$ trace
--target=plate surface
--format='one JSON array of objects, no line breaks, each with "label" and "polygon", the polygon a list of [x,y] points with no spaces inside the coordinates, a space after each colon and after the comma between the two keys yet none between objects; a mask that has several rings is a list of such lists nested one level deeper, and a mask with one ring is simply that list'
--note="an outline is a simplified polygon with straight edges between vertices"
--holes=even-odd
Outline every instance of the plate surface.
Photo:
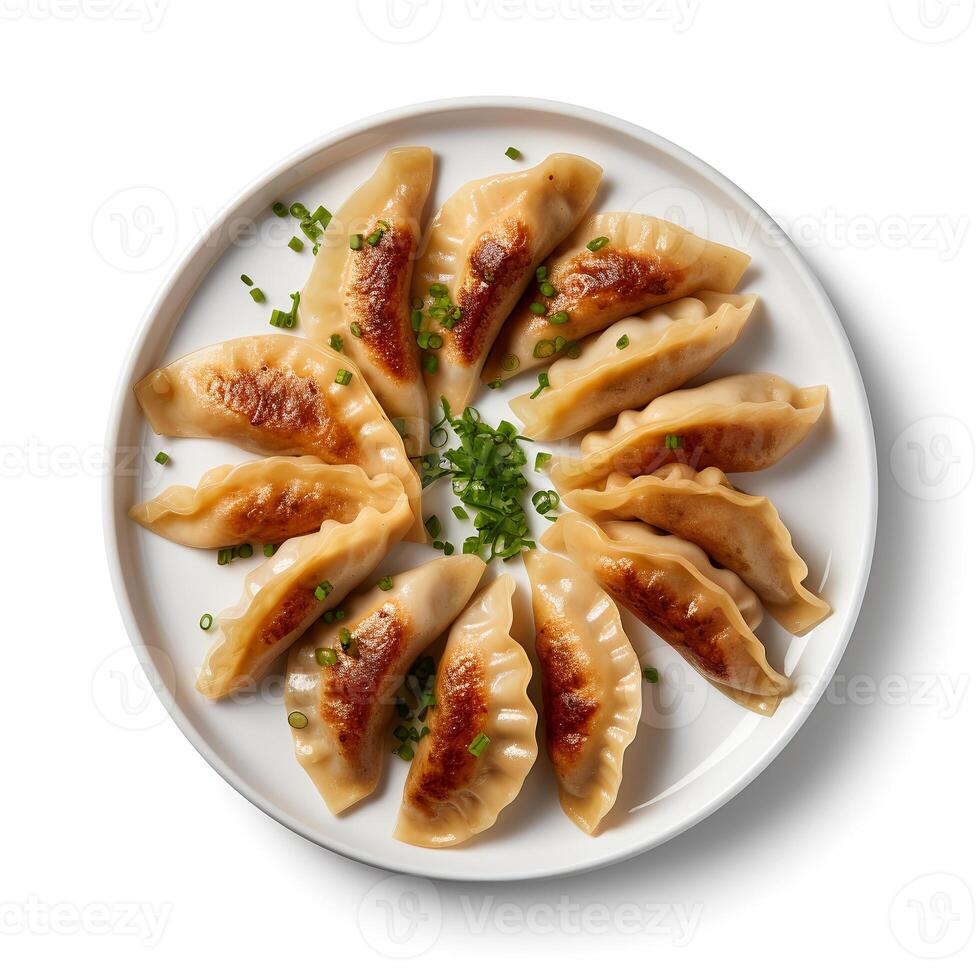
[{"label": "plate surface", "polygon": [[[757,776],[798,730],[834,673],[859,612],[872,557],[877,501],[874,440],[863,383],[841,324],[821,286],[787,238],[752,200],[708,165],[650,132],[591,110],[534,99],[460,99],[396,110],[334,133],[301,151],[244,191],[195,245],[166,283],[140,329],[121,375],[106,443],[120,464],[106,481],[105,524],[110,571],[129,635],[154,686],[182,731],[210,764],[242,794],[279,822],[320,845],[367,863],[405,873],[464,880],[514,880],[571,873],[617,861],[664,842],[709,815]],[[623,620],[644,666],[658,666],[662,683],[644,686],[644,711],[636,740],[628,751],[620,798],[599,837],[587,838],[560,811],[548,759],[542,750],[524,789],[492,829],[461,848],[434,851],[413,848],[391,838],[407,764],[391,755],[378,793],[340,818],[330,815],[293,755],[278,676],[238,703],[212,704],[194,692],[194,679],[212,639],[197,627],[202,612],[217,613],[238,601],[244,577],[262,555],[219,569],[214,554],[182,548],[142,530],[125,517],[130,505],[174,482],[194,485],[205,468],[248,458],[246,453],[218,441],[165,439],[154,436],[139,412],[130,388],[149,370],[204,345],[269,330],[268,313],[304,284],[313,257],[284,248],[296,225],[271,215],[271,202],[300,200],[334,210],[371,173],[386,148],[408,144],[431,145],[438,161],[431,202],[437,205],[460,184],[476,177],[523,168],[558,150],[580,153],[602,164],[606,175],[594,209],[635,210],[667,217],[701,235],[748,251],[753,260],[740,288],[762,297],[741,341],[695,383],[742,371],[774,371],[800,386],[824,382],[830,387],[829,414],[801,446],[773,469],[737,478],[741,488],[772,497],[810,568],[809,587],[821,589],[835,613],[805,638],[792,638],[767,619],[759,632],[773,663],[792,677],[798,688],[770,720],[746,712],[712,689],[667,646],[625,611]],[[515,561],[505,567],[517,579],[515,634],[533,656],[529,602],[523,567]],[[451,516],[448,486],[426,490],[425,513],[439,513],[457,549],[468,527]],[[511,417],[505,402],[531,386],[518,379],[498,392],[484,390],[477,404],[488,421]],[[379,575],[436,557],[426,546],[403,544],[382,564]],[[269,300],[254,305],[238,276],[250,274]],[[521,148],[523,159],[513,164],[503,154],[510,144]],[[165,469],[152,461],[159,448],[173,457]]]}]

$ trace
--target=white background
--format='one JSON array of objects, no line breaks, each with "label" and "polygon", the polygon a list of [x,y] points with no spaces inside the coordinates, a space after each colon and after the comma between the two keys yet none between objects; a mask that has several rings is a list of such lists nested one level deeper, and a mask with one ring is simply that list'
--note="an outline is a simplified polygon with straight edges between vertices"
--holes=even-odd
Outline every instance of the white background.
[{"label": "white background", "polygon": [[[964,977],[980,942],[972,933],[980,868],[977,828],[976,556],[977,498],[972,455],[978,427],[976,305],[968,291],[980,262],[976,111],[980,30],[974,0],[778,2],[603,0],[418,0],[417,8],[381,0],[259,3],[164,0],[0,0],[0,81],[4,124],[0,253],[5,314],[0,424],[3,514],[3,816],[0,840],[0,969],[8,976],[166,977],[211,969],[249,977],[378,970],[411,953],[425,969],[498,977],[501,969],[548,970],[567,959],[587,968],[741,974],[790,970],[799,978],[870,969],[891,976]],[[115,378],[138,321],[177,257],[229,197],[288,152],[340,125],[399,104],[466,94],[532,95],[586,104],[653,129],[715,165],[769,210],[803,249],[837,306],[865,377],[877,432],[881,489],[878,547],[864,610],[833,687],[784,754],[738,798],[684,836],[629,863],[580,877],[523,886],[470,887],[398,880],[319,850],[275,824],[220,781],[140,686],[103,561],[98,458]],[[828,505],[848,487],[826,487]]]}]

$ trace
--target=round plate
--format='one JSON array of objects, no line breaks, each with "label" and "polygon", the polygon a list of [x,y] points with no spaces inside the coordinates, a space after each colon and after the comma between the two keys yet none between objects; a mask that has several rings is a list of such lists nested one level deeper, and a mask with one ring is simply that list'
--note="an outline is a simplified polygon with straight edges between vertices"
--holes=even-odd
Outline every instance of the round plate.
[{"label": "round plate", "polygon": [[[854,626],[869,573],[876,518],[875,446],[863,382],[838,317],[815,277],[777,225],[743,192],[700,160],[648,131],[591,110],[534,99],[460,99],[396,110],[335,132],[300,152],[242,192],[177,267],[151,308],[122,371],[107,438],[118,465],[105,486],[105,525],[111,574],[127,629],[147,673],[177,724],[205,759],[238,791],[275,819],[317,844],[366,863],[411,874],[462,880],[513,880],[567,874],[607,864],[658,845],[695,824],[743,789],[791,739],[824,691]],[[769,720],[746,712],[708,686],[682,659],[627,612],[623,620],[643,664],[660,668],[660,684],[644,684],[643,720],[625,761],[625,776],[616,806],[598,837],[586,837],[560,811],[548,758],[542,750],[523,790],[493,828],[458,849],[417,849],[391,838],[407,765],[392,754],[376,794],[338,819],[331,814],[296,761],[282,706],[282,678],[272,676],[255,697],[213,704],[194,692],[194,679],[212,639],[197,626],[203,612],[217,613],[238,601],[245,574],[262,556],[218,568],[214,553],[181,548],[138,527],[125,516],[132,503],[176,482],[194,485],[205,468],[246,459],[246,454],[220,441],[159,439],[146,426],[130,389],[146,372],[196,348],[230,338],[269,331],[269,311],[304,284],[312,258],[284,247],[296,224],[272,216],[271,202],[297,200],[334,209],[371,173],[386,148],[408,144],[429,144],[439,160],[431,201],[437,205],[466,180],[527,167],[555,150],[584,154],[606,169],[595,210],[634,210],[664,216],[706,237],[735,246],[753,255],[740,290],[762,296],[742,340],[696,383],[741,371],[774,371],[798,385],[829,384],[829,412],[801,446],[772,470],[738,476],[740,487],[772,497],[811,569],[809,583],[830,601],[835,613],[805,638],[792,638],[767,619],[760,632],[772,662],[795,680],[796,690]],[[448,480],[426,491],[426,513],[437,512],[458,548],[467,526],[451,517]],[[520,562],[505,566],[518,582],[515,634],[534,657],[527,587]],[[506,401],[531,386],[521,379],[496,392],[484,389],[477,404],[487,419],[510,417]],[[384,562],[378,576],[435,557],[425,546],[402,544]],[[238,277],[251,275],[269,300],[256,306]],[[165,468],[152,461],[162,447],[173,457]],[[516,164],[503,155],[511,144],[523,152]]]}]

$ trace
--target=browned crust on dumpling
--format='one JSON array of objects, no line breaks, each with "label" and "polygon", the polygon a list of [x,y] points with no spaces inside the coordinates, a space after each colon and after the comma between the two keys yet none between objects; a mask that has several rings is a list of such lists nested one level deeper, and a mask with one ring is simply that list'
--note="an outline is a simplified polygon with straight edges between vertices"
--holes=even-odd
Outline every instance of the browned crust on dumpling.
[{"label": "browned crust on dumpling", "polygon": [[606,590],[667,642],[687,655],[702,673],[722,682],[730,680],[727,640],[731,638],[732,626],[721,610],[712,604],[692,602],[690,595],[678,595],[668,571],[658,568],[640,569],[631,559],[602,557],[597,561],[596,571]]},{"label": "browned crust on dumpling", "polygon": [[317,530],[326,519],[347,523],[356,516],[357,502],[324,487],[306,481],[294,480],[279,489],[269,485],[240,490],[220,500],[215,508],[215,519],[229,532],[229,540],[236,540],[244,536],[263,542],[278,542]]},{"label": "browned crust on dumpling", "polygon": [[469,272],[454,301],[463,314],[452,332],[453,343],[459,360],[465,364],[474,364],[485,352],[487,334],[491,331],[491,324],[513,286],[528,273],[533,260],[529,231],[526,225],[516,218],[512,218],[496,228],[482,235],[469,255]]},{"label": "browned crust on dumpling", "polygon": [[405,298],[416,247],[416,236],[406,226],[396,225],[385,232],[376,246],[365,245],[360,251],[352,253],[352,268],[348,279],[345,299],[348,307],[361,329],[361,341],[373,362],[382,367],[389,377],[404,382],[415,381],[419,376],[419,362],[414,335],[409,324]]},{"label": "browned crust on dumpling", "polygon": [[341,754],[357,765],[371,735],[371,724],[376,705],[381,704],[394,705],[395,690],[403,681],[402,676],[392,676],[391,667],[407,647],[412,635],[410,612],[399,603],[390,600],[361,622],[351,632],[353,642],[350,653],[338,649],[339,658],[337,664],[323,667],[323,689],[320,702],[320,717],[335,731]]},{"label": "browned crust on dumpling", "polygon": [[295,444],[298,433],[306,433],[317,446],[317,455],[327,463],[357,462],[358,453],[354,437],[345,425],[326,410],[323,395],[314,379],[300,377],[292,372],[264,365],[256,369],[240,371],[227,375],[210,366],[203,380],[203,390],[212,401],[227,411],[245,418],[248,423],[268,436],[282,440],[282,444]]},{"label": "browned crust on dumpling", "polygon": [[469,752],[469,747],[484,728],[488,710],[485,670],[482,657],[473,651],[456,651],[446,655],[453,657],[440,677],[435,696],[437,705],[430,717],[431,732],[424,738],[431,741],[426,747],[424,762],[406,786],[406,803],[425,813],[432,813],[434,809],[471,781],[478,765],[478,758]]},{"label": "browned crust on dumpling", "polygon": [[599,706],[597,681],[594,670],[587,657],[583,655],[583,641],[569,621],[556,617],[546,623],[536,634],[536,649],[542,668],[542,695],[549,754],[559,774],[574,766],[593,731],[596,712]]},{"label": "browned crust on dumpling", "polygon": [[299,627],[314,606],[318,604],[314,591],[316,584],[295,586],[259,627],[258,635],[262,646],[271,647],[287,636]]}]

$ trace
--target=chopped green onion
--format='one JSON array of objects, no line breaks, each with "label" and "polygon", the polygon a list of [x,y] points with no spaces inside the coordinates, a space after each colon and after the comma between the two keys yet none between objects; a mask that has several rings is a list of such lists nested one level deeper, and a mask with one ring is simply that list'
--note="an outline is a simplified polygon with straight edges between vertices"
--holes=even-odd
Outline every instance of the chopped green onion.
[{"label": "chopped green onion", "polygon": [[169,463],[170,457],[165,451],[159,451],[154,458],[155,462],[161,465],[165,465]]},{"label": "chopped green onion", "polygon": [[422,310],[424,304],[423,300],[419,297],[413,297],[411,301],[411,307],[413,310],[420,311]]},{"label": "chopped green onion", "polygon": [[516,371],[520,366],[520,361],[517,355],[510,353],[502,357],[501,366],[504,371],[511,372]]},{"label": "chopped green onion", "polygon": [[533,356],[539,359],[553,356],[556,352],[556,347],[553,341],[545,339],[537,342],[533,350]]},{"label": "chopped green onion", "polygon": [[288,212],[294,217],[298,219],[305,219],[309,217],[309,213],[307,208],[302,203],[296,202],[291,205]]},{"label": "chopped green onion", "polygon": [[667,434],[665,437],[665,447],[671,450],[675,450],[683,448],[684,442],[684,437],[674,434]]},{"label": "chopped green onion", "polygon": [[335,383],[341,385],[348,386],[353,376],[351,372],[345,369],[339,369],[335,377]]},{"label": "chopped green onion", "polygon": [[558,311],[548,317],[548,322],[553,325],[559,325],[567,323],[569,320],[569,314],[565,311]]},{"label": "chopped green onion", "polygon": [[409,731],[404,725],[398,725],[393,731],[394,737],[403,742],[409,738]]},{"label": "chopped green onion", "polygon": [[440,536],[442,528],[441,522],[437,515],[432,515],[423,523],[430,537],[436,538]]},{"label": "chopped green onion", "polygon": [[503,386],[503,382],[501,378],[497,378],[487,383],[487,387],[492,390],[497,390]]},{"label": "chopped green onion", "polygon": [[528,396],[533,399],[537,398],[544,389],[550,387],[550,385],[547,373],[542,373],[538,375],[538,387]]},{"label": "chopped green onion", "polygon": [[449,293],[448,289],[444,284],[438,283],[433,283],[428,287],[428,291],[431,297],[440,298],[448,297]]},{"label": "chopped green onion", "polygon": [[552,297],[555,295],[556,291],[555,287],[548,281],[542,281],[539,285],[539,292],[546,297]]},{"label": "chopped green onion", "polygon": [[539,452],[535,459],[534,468],[535,472],[541,472],[542,467],[552,458],[552,454],[545,452]]},{"label": "chopped green onion", "polygon": [[333,587],[329,581],[323,581],[315,588],[314,593],[315,598],[319,601],[325,600],[328,594],[332,591]]},{"label": "chopped green onion", "polygon": [[248,543],[244,543],[238,547],[238,557],[243,558],[247,558],[251,557],[253,553],[253,549],[252,545]]},{"label": "chopped green onion", "polygon": [[438,369],[438,361],[435,355],[431,353],[427,353],[423,358],[422,364],[426,373],[431,374],[435,374]]},{"label": "chopped green onion", "polygon": [[316,246],[323,232],[311,218],[300,222],[300,227],[305,236]]},{"label": "chopped green onion", "polygon": [[547,311],[547,307],[542,303],[536,301],[531,303],[529,308],[532,313],[539,316],[545,315]]},{"label": "chopped green onion", "polygon": [[452,512],[458,519],[463,520],[467,520],[469,516],[465,509],[461,506],[457,505],[452,507]]},{"label": "chopped green onion", "polygon": [[279,217],[285,217],[288,215],[289,211],[283,203],[278,201],[272,204],[272,209],[275,215]]},{"label": "chopped green onion", "polygon": [[391,576],[384,576],[378,583],[378,588],[382,591],[390,591],[393,587],[393,580]]},{"label": "chopped green onion", "polygon": [[347,628],[342,628],[339,632],[339,639],[342,647],[346,649],[350,647],[352,640],[352,635]]},{"label": "chopped green onion", "polygon": [[642,670],[644,680],[650,683],[657,683],[659,680],[659,672],[657,668],[653,667],[647,667]]},{"label": "chopped green onion", "polygon": [[468,748],[469,753],[478,758],[490,743],[490,738],[485,733],[481,732],[473,739]]},{"label": "chopped green onion", "polygon": [[329,647],[325,648],[317,648],[315,651],[315,658],[317,663],[322,666],[334,666],[338,661],[338,655],[335,649]]},{"label": "chopped green onion", "polygon": [[258,286],[250,290],[249,294],[257,304],[265,301],[265,296],[263,292]]},{"label": "chopped green onion", "polygon": [[235,555],[234,549],[228,548],[218,550],[217,562],[219,566],[222,566],[230,563],[234,559]]},{"label": "chopped green onion", "polygon": [[310,216],[310,220],[320,223],[323,228],[326,228],[332,219],[332,214],[324,207],[320,204]]},{"label": "chopped green onion", "polygon": [[576,342],[570,343],[564,352],[565,356],[570,359],[577,359],[581,353],[580,345]]},{"label": "chopped green onion", "polygon": [[293,711],[288,714],[287,720],[290,726],[295,729],[304,729],[308,724],[308,719],[306,715],[299,711]]},{"label": "chopped green onion", "polygon": [[353,321],[350,325],[350,331],[353,336],[358,337],[362,337],[362,330],[361,326],[357,321]]},{"label": "chopped green onion", "polygon": [[538,514],[545,515],[551,511],[557,509],[560,503],[560,499],[556,491],[552,490],[538,490],[532,497],[532,504]]},{"label": "chopped green onion", "polygon": [[245,285],[250,287],[254,285],[254,281],[246,274],[242,274],[240,277],[241,280]]},{"label": "chopped green onion", "polygon": [[626,348],[629,344],[629,339],[628,335],[624,335],[619,338],[616,343],[616,347],[621,350]]},{"label": "chopped green onion", "polygon": [[535,275],[537,282],[544,282],[547,278],[548,269],[546,265],[542,265],[536,268]]},{"label": "chopped green onion", "polygon": [[331,347],[338,352],[343,352],[343,340],[339,334],[332,334],[329,341]]},{"label": "chopped green onion", "polygon": [[427,331],[422,331],[417,335],[416,342],[419,347],[424,350],[428,348],[431,335],[431,333]]},{"label": "chopped green onion", "polygon": [[274,544],[265,544],[263,547],[263,553],[265,557],[272,557],[275,555],[278,546]]},{"label": "chopped green onion", "polygon": [[420,738],[424,737],[429,734],[429,730],[428,726],[423,726],[420,731]]},{"label": "chopped green onion", "polygon": [[446,541],[444,545],[442,550],[446,556],[451,556],[454,552],[454,545],[450,542]]},{"label": "chopped green onion", "polygon": [[513,146],[509,146],[505,151],[505,155],[512,160],[517,160],[521,155],[520,151]]},{"label": "chopped green onion", "polygon": [[430,334],[428,342],[428,349],[440,349],[443,345],[443,340],[441,336],[437,334]]},{"label": "chopped green onion", "polygon": [[199,621],[199,625],[202,630],[207,631],[213,626],[213,616],[207,612],[201,616]]},{"label": "chopped green onion", "polygon": [[367,242],[372,246],[377,246],[380,242],[384,233],[382,229],[378,228],[366,238]]},{"label": "chopped green onion", "polygon": [[587,243],[587,249],[593,253],[599,250],[609,243],[609,238],[605,236],[599,236]]},{"label": "chopped green onion", "polygon": [[409,729],[407,734],[407,738],[412,741],[419,742],[421,737],[418,729],[414,726]]},{"label": "chopped green onion", "polygon": [[349,246],[351,250],[358,251],[363,248],[363,235],[359,234],[354,234],[349,237]]},{"label": "chopped green onion", "polygon": [[293,236],[288,243],[289,248],[296,252],[300,252],[303,250],[304,246],[303,242],[297,237]]},{"label": "chopped green onion", "polygon": [[334,611],[335,620],[340,621],[344,620],[346,616],[346,612],[343,608],[339,608]]},{"label": "chopped green onion", "polygon": [[414,757],[415,753],[411,746],[406,743],[402,743],[396,750],[396,754],[405,761],[411,761]]}]

